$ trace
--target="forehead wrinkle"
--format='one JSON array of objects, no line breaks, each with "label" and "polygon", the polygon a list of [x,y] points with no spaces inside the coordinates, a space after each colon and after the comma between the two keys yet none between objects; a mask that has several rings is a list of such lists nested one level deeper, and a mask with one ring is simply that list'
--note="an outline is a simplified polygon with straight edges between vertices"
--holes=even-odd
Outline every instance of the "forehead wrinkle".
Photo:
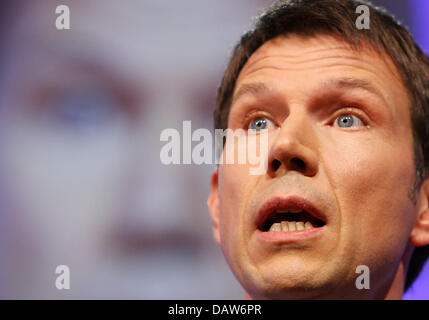
[{"label": "forehead wrinkle", "polygon": [[327,49],[325,50],[314,50],[313,52],[306,54],[293,55],[285,53],[277,54],[269,53],[265,53],[260,57],[256,58],[254,57],[262,54],[260,53],[255,53],[249,60],[245,68],[250,68],[251,66],[267,59],[279,59],[283,60],[287,62],[296,63],[303,63],[334,58],[339,58],[359,60],[359,58],[347,51],[348,54],[342,54],[338,53],[334,54],[321,56],[320,54],[324,51],[330,52],[335,49]]},{"label": "forehead wrinkle", "polygon": [[[251,55],[243,69],[251,68],[255,64],[263,60],[271,58],[282,58],[285,60],[289,60],[293,63],[303,63],[325,59],[330,57],[320,57],[320,54],[327,52],[338,51],[342,51],[341,55],[337,55],[331,56],[332,58],[343,57],[358,59],[355,55],[356,51],[344,45],[323,47],[319,46],[317,49],[309,48],[309,46],[314,46],[314,44],[303,45],[292,47],[291,50],[299,51],[296,55],[290,52],[285,52],[284,48],[278,48],[285,44],[281,42],[279,43],[278,39],[274,39],[269,41]],[[307,58],[304,56],[313,55],[317,53],[317,57],[313,59]],[[288,41],[287,39],[283,39],[283,41]],[[256,57],[261,55],[261,57]]]},{"label": "forehead wrinkle", "polygon": [[[390,59],[370,45],[366,45],[358,51],[343,40],[328,36],[318,36],[310,38],[304,38],[291,36],[285,37],[281,36],[268,41],[252,54],[244,66],[239,75],[254,72],[253,66],[264,62],[268,59],[274,59],[276,64],[283,62],[287,67],[287,69],[294,70],[293,66],[325,60],[335,59],[337,64],[344,60],[357,61],[360,65],[365,64],[371,65],[364,56],[367,58],[376,55],[383,60],[390,72],[397,78],[393,61],[386,61]],[[294,43],[294,40],[299,40],[298,44]],[[323,54],[327,52],[327,56]]]},{"label": "forehead wrinkle", "polygon": [[[326,68],[336,66],[348,67],[349,66],[364,69],[371,71],[372,67],[371,63],[367,62],[356,56],[350,56],[334,55],[327,57],[317,57],[309,59],[289,59],[281,55],[268,55],[270,56],[265,56],[258,59],[245,66],[240,74],[240,78],[250,75],[262,69],[269,69],[291,71],[296,71],[305,70],[310,68],[314,65],[307,65],[310,63],[316,63],[321,61],[325,62],[321,65],[316,66],[319,68]],[[300,68],[296,66],[300,65],[306,65]],[[265,60],[274,60],[266,63]]]},{"label": "forehead wrinkle", "polygon": [[[281,35],[266,42],[251,55],[239,74],[239,79],[242,74],[253,71],[252,66],[259,63],[262,60],[273,58],[283,58],[283,60],[289,61],[292,66],[294,65],[326,59],[342,59],[355,60],[362,64],[370,64],[376,54],[383,62],[391,75],[403,84],[403,80],[399,73],[395,64],[389,55],[384,50],[382,52],[371,44],[364,42],[362,47],[355,47],[343,39],[332,35],[321,34],[309,37],[305,37],[293,34],[285,36]],[[319,56],[325,52],[332,53],[338,50],[335,55],[330,55],[323,57]],[[314,55],[313,54],[319,55],[314,59],[310,59],[302,56]],[[289,68],[291,71],[296,69]]]}]

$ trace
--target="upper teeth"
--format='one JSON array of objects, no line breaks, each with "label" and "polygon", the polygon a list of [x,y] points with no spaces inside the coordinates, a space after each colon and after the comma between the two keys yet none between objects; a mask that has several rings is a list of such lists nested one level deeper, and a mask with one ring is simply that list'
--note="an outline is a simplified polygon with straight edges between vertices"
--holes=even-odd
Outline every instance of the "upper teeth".
[{"label": "upper teeth", "polygon": [[313,225],[308,221],[304,223],[305,222],[287,221],[283,221],[280,223],[275,223],[270,227],[269,231],[275,231],[279,232],[280,231],[287,232],[291,231],[309,229],[313,228]]}]

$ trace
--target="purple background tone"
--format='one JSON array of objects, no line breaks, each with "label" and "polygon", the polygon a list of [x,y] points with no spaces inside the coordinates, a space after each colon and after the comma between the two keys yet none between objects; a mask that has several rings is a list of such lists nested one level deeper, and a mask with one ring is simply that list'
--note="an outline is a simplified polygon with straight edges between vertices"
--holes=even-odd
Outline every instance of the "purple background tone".
[{"label": "purple background tone", "polygon": [[[417,41],[426,53],[429,53],[429,1],[425,0],[414,0],[410,1],[410,30],[414,35]],[[403,299],[429,299],[429,263],[426,264],[420,276],[412,287],[408,290]]]},{"label": "purple background tone", "polygon": [[429,1],[425,0],[410,0],[411,8],[411,30],[416,38],[421,47],[425,50],[425,52],[429,54]]}]

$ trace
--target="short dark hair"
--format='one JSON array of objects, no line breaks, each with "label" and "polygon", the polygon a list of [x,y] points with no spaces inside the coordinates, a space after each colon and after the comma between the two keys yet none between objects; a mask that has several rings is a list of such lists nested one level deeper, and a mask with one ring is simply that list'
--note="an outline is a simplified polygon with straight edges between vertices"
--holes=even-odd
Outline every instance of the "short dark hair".
[{"label": "short dark hair", "polygon": [[[416,174],[415,185],[413,191],[414,196],[429,172],[429,60],[427,56],[414,40],[411,34],[392,16],[383,9],[373,6],[370,2],[353,0],[282,0],[275,3],[259,16],[254,27],[243,35],[234,49],[218,90],[214,118],[215,129],[226,129],[234,91],[238,75],[252,54],[266,42],[277,37],[292,34],[307,37],[311,37],[322,34],[337,36],[350,45],[352,49],[361,48],[363,44],[367,44],[381,53],[385,53],[391,58],[399,72],[408,94],[410,100]],[[429,246],[415,248],[409,264],[405,285],[406,291],[417,277],[429,255]],[[370,9],[370,29],[359,30],[356,26],[357,13],[356,8],[360,5],[367,5]]]}]

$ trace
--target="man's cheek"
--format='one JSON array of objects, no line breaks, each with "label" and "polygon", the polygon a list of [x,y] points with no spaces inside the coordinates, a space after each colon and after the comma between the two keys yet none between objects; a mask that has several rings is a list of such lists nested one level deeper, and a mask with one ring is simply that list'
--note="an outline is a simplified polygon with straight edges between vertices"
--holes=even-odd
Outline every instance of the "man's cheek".
[{"label": "man's cheek", "polygon": [[397,157],[392,150],[385,150],[389,148],[384,147],[383,142],[376,145],[367,146],[363,143],[351,143],[338,148],[342,152],[332,152],[330,158],[324,161],[327,167],[327,173],[335,189],[345,191],[352,196],[360,199],[365,198],[367,194],[371,194],[380,188],[385,189],[392,185],[392,179],[397,178],[397,166],[401,164],[396,161]]},{"label": "man's cheek", "polygon": [[[349,152],[346,157],[341,158],[337,166],[332,165],[328,169],[340,207],[342,228],[350,235],[357,239],[380,239],[380,228],[384,228],[384,240],[397,233],[397,237],[401,238],[402,231],[398,230],[398,226],[403,225],[404,214],[411,208],[407,193],[413,182],[412,163],[405,158],[401,159],[389,148],[384,148],[382,143],[378,150],[374,148],[362,149],[358,152]],[[364,242],[358,245],[363,246]]]},{"label": "man's cheek", "polygon": [[219,169],[219,197],[222,205],[226,210],[233,209],[237,210],[242,205],[246,192],[246,190],[250,184],[250,179],[252,178],[249,174],[248,167],[243,165],[227,164],[225,165],[221,165]]},{"label": "man's cheek", "polygon": [[228,251],[232,250],[232,247],[240,241],[240,236],[244,227],[242,222],[243,206],[245,202],[246,188],[248,181],[248,170],[246,170],[240,166],[230,165],[223,165],[219,171],[219,185],[220,225],[219,224],[222,246],[226,247]]},{"label": "man's cheek", "polygon": [[231,208],[223,207],[222,205],[220,215],[220,221],[219,228],[221,244],[221,248],[225,258],[231,267],[239,263],[235,259],[239,256],[240,250],[240,242],[239,233],[237,229],[237,218],[235,210]]}]

